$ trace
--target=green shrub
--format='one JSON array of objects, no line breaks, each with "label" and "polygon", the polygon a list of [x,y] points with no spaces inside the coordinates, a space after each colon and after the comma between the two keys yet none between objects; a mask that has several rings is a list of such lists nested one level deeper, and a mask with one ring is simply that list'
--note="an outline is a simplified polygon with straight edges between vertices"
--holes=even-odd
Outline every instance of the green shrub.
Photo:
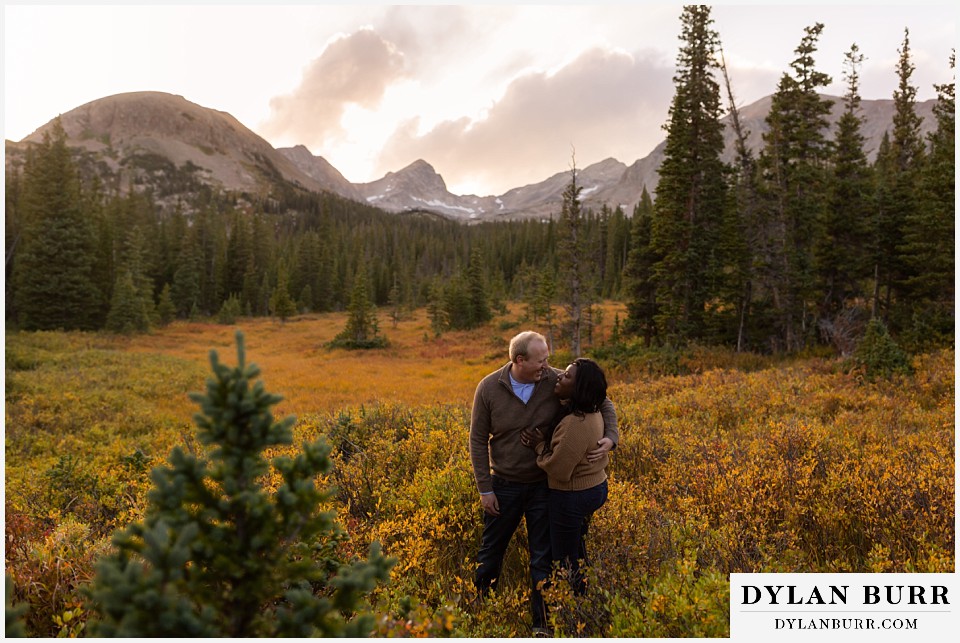
[{"label": "green shrub", "polygon": [[888,377],[895,373],[908,374],[911,370],[909,357],[891,337],[884,323],[879,319],[874,318],[868,323],[865,334],[854,355],[855,361],[864,368],[867,376],[871,378],[882,377]]},{"label": "green shrub", "polygon": [[239,298],[235,295],[231,295],[222,305],[218,315],[218,324],[229,325],[235,324],[242,312],[242,308]]}]

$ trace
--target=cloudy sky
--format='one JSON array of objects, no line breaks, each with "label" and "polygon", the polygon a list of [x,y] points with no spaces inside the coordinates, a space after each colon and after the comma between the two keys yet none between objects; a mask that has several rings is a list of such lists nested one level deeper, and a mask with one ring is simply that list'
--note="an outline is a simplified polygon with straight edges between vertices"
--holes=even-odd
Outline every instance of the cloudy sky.
[{"label": "cloudy sky", "polygon": [[[613,156],[627,165],[647,155],[663,138],[679,41],[681,5],[640,3],[605,5],[385,5],[360,2],[349,5],[306,3],[275,6],[235,3],[178,4],[4,5],[4,136],[19,141],[52,118],[92,100],[117,93],[148,90],[180,94],[192,102],[230,113],[277,148],[302,144],[337,167],[352,182],[368,182],[422,158],[435,167],[453,193],[491,195],[568,170],[572,154],[580,168]],[[816,57],[818,68],[834,77],[828,92],[843,95],[843,55],[855,42],[867,59],[861,72],[864,99],[890,98],[897,82],[896,65],[907,28],[919,99],[935,98],[934,83],[950,82],[949,55],[956,42],[956,9],[945,4],[914,3],[909,5],[714,5],[712,15],[721,38],[737,101],[742,106],[774,92],[779,78],[786,72],[807,26],[825,24]]]}]

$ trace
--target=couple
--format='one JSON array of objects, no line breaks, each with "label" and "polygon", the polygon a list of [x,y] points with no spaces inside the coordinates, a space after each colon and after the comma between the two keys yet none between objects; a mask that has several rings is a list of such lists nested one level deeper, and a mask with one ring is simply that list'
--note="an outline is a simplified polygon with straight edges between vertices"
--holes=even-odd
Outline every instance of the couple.
[{"label": "couple", "polygon": [[510,362],[482,380],[476,390],[471,419],[470,442],[471,459],[484,513],[484,526],[475,581],[482,595],[496,586],[506,549],[522,518],[526,519],[529,549],[534,633],[547,633],[546,609],[538,585],[550,576],[553,559],[568,569],[575,592],[583,593],[584,585],[577,560],[586,558],[584,542],[589,517],[607,498],[606,467],[609,452],[618,441],[617,420],[612,402],[606,396],[606,381],[600,368],[592,360],[578,359],[563,372],[548,366],[549,350],[544,336],[529,330],[514,336],[509,345]]}]

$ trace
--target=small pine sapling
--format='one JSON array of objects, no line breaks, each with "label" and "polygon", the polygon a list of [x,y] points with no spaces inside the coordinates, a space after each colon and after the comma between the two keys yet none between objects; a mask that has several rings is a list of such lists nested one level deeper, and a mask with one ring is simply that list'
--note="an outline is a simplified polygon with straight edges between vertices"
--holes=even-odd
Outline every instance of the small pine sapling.
[{"label": "small pine sapling", "polygon": [[[363,596],[388,576],[392,561],[384,558],[375,542],[367,560],[346,563],[337,556],[337,545],[344,537],[331,512],[320,509],[331,493],[317,488],[316,477],[330,469],[329,449],[323,442],[307,443],[295,458],[283,456],[267,462],[265,450],[292,443],[292,417],[276,422],[269,410],[283,398],[265,391],[257,366],[245,363],[243,335],[237,332],[238,365],[232,368],[220,363],[216,352],[211,350],[212,378],[208,379],[206,393],[191,394],[203,411],[195,416],[199,440],[208,447],[206,457],[189,454],[177,447],[172,450],[168,465],[155,468],[144,521],[131,524],[113,537],[117,552],[99,561],[88,594],[95,616],[90,628],[94,636],[155,637],[315,637],[368,635],[375,624],[372,615],[361,613]],[[272,467],[279,481],[274,490],[265,486]]]}]

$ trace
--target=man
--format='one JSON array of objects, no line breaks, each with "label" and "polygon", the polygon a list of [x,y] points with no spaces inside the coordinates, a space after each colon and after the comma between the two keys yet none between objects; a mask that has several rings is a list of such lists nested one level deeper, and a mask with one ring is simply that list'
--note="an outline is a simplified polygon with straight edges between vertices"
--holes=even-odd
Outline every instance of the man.
[{"label": "man", "polygon": [[[521,520],[525,517],[528,537],[532,591],[533,630],[535,635],[548,634],[545,605],[537,585],[549,577],[551,570],[549,520],[547,511],[548,491],[546,474],[537,466],[535,451],[521,445],[521,434],[526,429],[549,426],[560,409],[560,402],[554,391],[560,371],[548,366],[549,349],[543,335],[525,330],[514,337],[509,344],[509,363],[485,377],[477,386],[472,411],[470,434],[471,461],[484,513],[484,526],[475,580],[481,595],[495,589],[507,547]],[[608,398],[600,410],[604,419],[604,436],[587,456],[592,461],[598,459],[615,447],[618,440],[617,420],[612,402]]]}]

